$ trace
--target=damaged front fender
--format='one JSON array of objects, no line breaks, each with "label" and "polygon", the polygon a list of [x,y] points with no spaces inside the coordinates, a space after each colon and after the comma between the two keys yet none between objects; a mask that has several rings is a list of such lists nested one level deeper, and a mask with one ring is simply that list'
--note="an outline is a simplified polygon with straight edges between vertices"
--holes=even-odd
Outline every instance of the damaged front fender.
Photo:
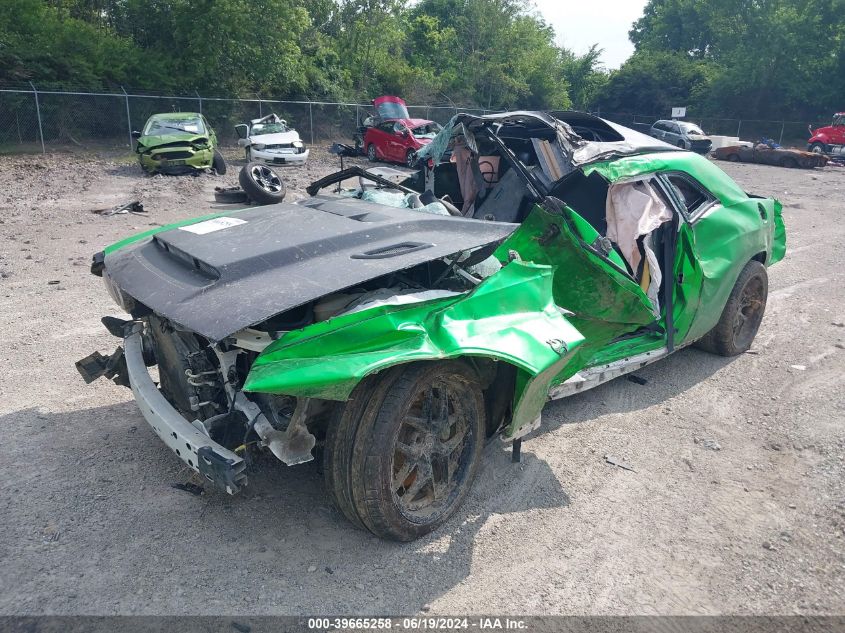
[{"label": "damaged front fender", "polygon": [[487,358],[512,364],[520,370],[514,401],[513,421],[506,431],[508,437],[517,437],[537,419],[546,401],[549,386],[584,340],[583,336],[566,320],[552,300],[553,269],[549,266],[513,261],[468,294],[408,305],[381,306],[331,319],[287,334],[264,350],[253,363],[244,387],[246,391],[345,401],[359,381],[369,374],[397,365],[416,361],[437,360],[466,356]]}]

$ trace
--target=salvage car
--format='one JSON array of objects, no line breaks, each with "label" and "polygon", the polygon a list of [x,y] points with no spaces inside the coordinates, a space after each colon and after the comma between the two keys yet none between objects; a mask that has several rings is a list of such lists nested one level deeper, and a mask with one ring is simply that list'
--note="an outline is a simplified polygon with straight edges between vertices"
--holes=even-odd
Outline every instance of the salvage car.
[{"label": "salvage car", "polygon": [[172,112],[151,115],[141,131],[132,131],[133,138],[137,139],[135,151],[138,155],[140,164],[143,170],[150,174],[159,173],[176,175],[194,173],[213,168],[218,174],[226,174],[226,163],[217,148],[217,136],[202,114],[187,112]]},{"label": "salvage car", "polygon": [[307,160],[309,152],[296,130],[288,125],[286,121],[275,114],[271,114],[261,118],[252,120],[249,125],[243,124],[235,126],[238,137],[238,145],[244,148],[246,163],[255,162],[273,165],[281,165],[288,164],[303,165]]},{"label": "salvage car", "polygon": [[701,153],[708,153],[712,146],[712,141],[702,130],[699,126],[694,123],[674,120],[658,120],[651,126],[650,135],[654,137],[677,147]]},{"label": "salvage car", "polygon": [[739,145],[717,148],[712,154],[715,159],[737,162],[744,162],[764,164],[790,168],[812,168],[825,166],[830,158],[819,153],[776,147],[766,143],[757,143],[751,146]]},{"label": "salvage car", "polygon": [[360,154],[365,154],[364,137],[368,129],[376,126],[387,121],[392,121],[411,118],[407,108],[406,103],[402,98],[391,95],[383,95],[372,100],[371,102],[373,109],[359,124],[353,137],[354,146]]},{"label": "salvage car", "polygon": [[413,167],[416,162],[417,151],[430,142],[441,129],[440,125],[433,121],[421,119],[401,119],[382,123],[367,129],[363,141],[367,157],[371,162],[384,161],[402,163],[409,167]]},{"label": "salvage car", "polygon": [[[247,484],[246,464],[258,450],[266,450],[289,466],[321,457],[326,486],[339,509],[355,525],[386,539],[413,540],[435,529],[457,511],[475,478],[485,441],[496,435],[511,443],[517,461],[523,437],[541,425],[544,403],[583,391],[643,367],[693,343],[713,353],[732,357],[749,349],[764,316],[768,285],[766,268],[785,256],[785,230],[778,201],[748,194],[710,160],[585,113],[513,112],[486,116],[459,114],[421,153],[423,169],[402,179],[353,166],[312,183],[304,200],[193,218],[129,237],[94,255],[91,269],[128,318],[103,317],[104,326],[122,342],[109,357],[95,352],[76,364],[86,382],[103,376],[131,388],[142,414],[162,441],[209,484],[233,495]],[[147,368],[157,366],[155,383]]]}]

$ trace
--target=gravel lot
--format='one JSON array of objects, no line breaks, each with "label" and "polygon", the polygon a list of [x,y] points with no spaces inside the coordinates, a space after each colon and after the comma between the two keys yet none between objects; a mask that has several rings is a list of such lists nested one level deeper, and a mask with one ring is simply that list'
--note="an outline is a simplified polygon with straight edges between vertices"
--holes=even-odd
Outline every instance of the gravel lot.
[{"label": "gravel lot", "polygon": [[[145,177],[129,157],[54,153],[46,156],[0,156],[0,355],[4,367],[0,383],[0,557],[0,614],[231,614],[456,613],[547,614],[828,614],[845,612],[845,284],[845,169],[808,171],[721,163],[747,190],[783,200],[790,242],[786,260],[770,269],[769,308],[752,352],[729,360],[689,348],[640,372],[644,386],[623,379],[546,407],[543,428],[525,441],[522,464],[511,465],[509,450],[496,440],[486,448],[483,467],[467,503],[453,520],[426,539],[405,545],[384,542],[352,528],[329,504],[317,463],[290,468],[269,461],[242,496],[192,495],[171,486],[192,479],[141,418],[128,390],[103,381],[85,386],[72,363],[94,350],[112,352],[115,342],[98,321],[103,314],[118,314],[99,280],[88,273],[91,254],[127,234],[210,211],[214,186],[235,184],[240,163],[233,160],[228,176]],[[304,185],[336,167],[336,159],[316,148],[307,167],[285,169],[291,199],[304,196]],[[90,210],[140,199],[150,214],[101,217]],[[634,473],[604,463],[609,453],[633,465]]]}]

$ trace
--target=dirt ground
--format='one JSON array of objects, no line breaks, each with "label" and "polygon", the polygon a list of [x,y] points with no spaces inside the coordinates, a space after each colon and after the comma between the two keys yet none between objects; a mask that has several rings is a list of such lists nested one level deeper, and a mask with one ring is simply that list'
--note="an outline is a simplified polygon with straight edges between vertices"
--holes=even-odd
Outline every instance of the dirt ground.
[{"label": "dirt ground", "polygon": [[[98,322],[104,314],[119,314],[99,280],[87,271],[92,254],[118,239],[152,226],[210,212],[214,186],[235,184],[240,163],[233,161],[228,176],[145,177],[127,156],[67,155],[0,157],[0,443],[0,614],[349,614],[353,613],[646,614],[828,614],[845,612],[845,309],[845,169],[804,171],[762,166],[720,164],[749,191],[782,199],[790,242],[786,259],[769,270],[771,288],[766,316],[752,351],[730,360],[689,348],[638,373],[647,384],[621,380],[545,407],[543,428],[526,439],[522,464],[511,464],[509,450],[496,440],[486,448],[483,466],[467,503],[447,525],[423,540],[406,545],[384,542],[351,527],[330,505],[317,462],[290,468],[272,463],[250,478],[249,488],[235,498],[212,492],[198,497],[171,486],[192,478],[143,420],[128,390],[104,381],[85,386],[73,362],[95,350],[111,352],[117,343]],[[338,163],[317,147],[307,167],[285,169],[291,199],[304,196],[304,185]],[[150,214],[101,217],[90,210],[140,199]],[[633,465],[633,473],[605,463],[607,453]]]}]

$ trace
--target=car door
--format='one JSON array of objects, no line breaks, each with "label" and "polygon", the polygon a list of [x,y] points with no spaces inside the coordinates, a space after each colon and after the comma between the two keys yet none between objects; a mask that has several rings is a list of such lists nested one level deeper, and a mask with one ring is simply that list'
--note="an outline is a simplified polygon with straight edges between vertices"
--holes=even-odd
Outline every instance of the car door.
[{"label": "car door", "polygon": [[665,172],[661,177],[681,214],[674,270],[675,274],[673,324],[676,334],[676,344],[697,340],[716,325],[736,279],[749,258],[747,251],[751,235],[759,230],[760,220],[766,223],[771,221],[762,210],[748,210],[755,205],[751,199],[748,203],[750,208],[726,207],[696,179],[684,172]]},{"label": "car door", "polygon": [[409,133],[407,128],[402,122],[396,122],[393,127],[388,141],[390,152],[390,159],[397,162],[405,162],[406,140],[405,132]]},{"label": "car door", "polygon": [[658,120],[652,127],[651,136],[660,140],[663,140],[665,137],[665,132],[664,123]]},{"label": "car door", "polygon": [[590,340],[586,349],[597,349],[618,336],[655,322],[651,304],[645,293],[627,271],[621,258],[610,249],[603,250],[606,241],[591,224],[575,211],[556,198],[550,197],[543,204],[534,207],[520,226],[501,246],[498,255],[507,259],[509,251],[516,251],[521,259],[554,267],[553,293],[555,304],[573,314],[566,318]]},{"label": "car door", "polygon": [[681,130],[679,125],[675,122],[668,122],[667,125],[667,133],[665,137],[666,142],[677,146],[682,139]]}]

